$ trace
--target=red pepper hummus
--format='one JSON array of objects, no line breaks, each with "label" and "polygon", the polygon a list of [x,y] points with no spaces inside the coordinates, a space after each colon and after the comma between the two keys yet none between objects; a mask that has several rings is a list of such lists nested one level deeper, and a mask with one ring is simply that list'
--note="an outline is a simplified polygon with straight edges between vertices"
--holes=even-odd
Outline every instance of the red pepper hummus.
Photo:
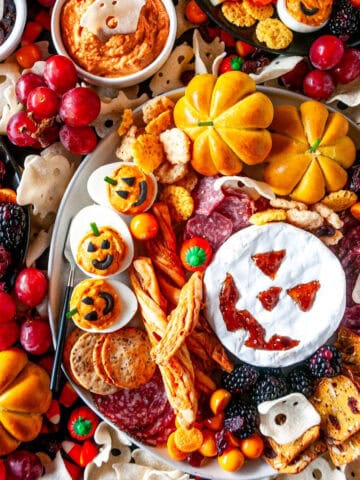
[{"label": "red pepper hummus", "polygon": [[64,5],[61,14],[61,20],[62,38],[67,52],[78,65],[90,73],[105,77],[116,77],[128,75],[140,71],[154,61],[163,49],[167,40],[169,32],[169,17],[161,0],[147,0],[141,9],[136,31],[132,33],[122,34],[115,34],[103,42],[85,27],[80,26],[80,21],[83,15],[94,0],[68,0]]}]

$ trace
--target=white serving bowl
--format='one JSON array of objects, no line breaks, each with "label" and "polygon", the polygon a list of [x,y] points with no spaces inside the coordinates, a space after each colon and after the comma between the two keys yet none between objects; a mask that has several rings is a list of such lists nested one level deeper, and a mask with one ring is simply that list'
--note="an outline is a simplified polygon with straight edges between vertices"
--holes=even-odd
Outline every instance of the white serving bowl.
[{"label": "white serving bowl", "polygon": [[89,83],[95,85],[107,87],[123,88],[139,84],[154,75],[162,66],[168,58],[174,45],[177,27],[177,22],[175,9],[172,0],[162,0],[169,17],[169,34],[164,47],[159,56],[151,63],[143,69],[132,74],[116,77],[106,77],[100,76],[90,73],[82,67],[78,66],[70,56],[65,47],[62,38],[60,20],[62,8],[67,0],[57,0],[53,8],[51,20],[51,33],[53,42],[57,53],[68,57],[74,62],[78,75]]},{"label": "white serving bowl", "polygon": [[27,17],[27,5],[26,0],[14,0],[16,11],[15,23],[11,32],[7,39],[3,43],[0,47],[0,61],[3,61],[9,57],[14,51],[20,42],[22,37]]}]

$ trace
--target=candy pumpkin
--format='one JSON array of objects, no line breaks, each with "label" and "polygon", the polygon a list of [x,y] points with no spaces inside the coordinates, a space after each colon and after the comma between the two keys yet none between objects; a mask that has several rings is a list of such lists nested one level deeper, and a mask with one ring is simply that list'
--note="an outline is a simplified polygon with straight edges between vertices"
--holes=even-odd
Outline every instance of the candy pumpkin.
[{"label": "candy pumpkin", "polygon": [[27,442],[36,438],[40,432],[42,424],[42,414],[46,412],[50,405],[51,401],[51,393],[49,389],[50,382],[49,377],[45,370],[41,367],[29,361],[25,352],[15,348],[6,350],[0,352],[0,456],[5,455],[16,449],[21,442]]},{"label": "candy pumpkin", "polygon": [[232,175],[239,173],[242,169],[244,163],[251,165],[263,162],[271,150],[271,135],[266,129],[271,123],[273,116],[273,106],[269,98],[264,94],[256,91],[256,84],[247,74],[237,71],[231,71],[217,77],[211,74],[203,74],[195,76],[188,85],[182,98],[176,103],[174,111],[174,118],[176,126],[184,131],[193,140],[193,148],[192,165],[195,170],[203,175],[212,176],[217,174]]},{"label": "candy pumpkin", "polygon": [[342,188],[348,179],[346,169],[353,164],[356,154],[356,149],[353,141],[347,135],[349,126],[345,117],[338,112],[330,113],[322,103],[310,100],[302,103],[299,108],[289,105],[282,105],[275,107],[274,118],[270,127],[272,139],[272,148],[264,172],[264,179],[276,194],[285,196],[289,195],[294,199],[309,204],[315,203],[322,199],[326,192],[333,192]]}]

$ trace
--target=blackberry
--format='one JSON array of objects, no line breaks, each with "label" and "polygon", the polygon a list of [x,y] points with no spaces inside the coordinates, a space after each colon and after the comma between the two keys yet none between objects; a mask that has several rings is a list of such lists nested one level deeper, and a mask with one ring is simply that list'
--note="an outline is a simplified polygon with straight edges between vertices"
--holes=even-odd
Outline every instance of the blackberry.
[{"label": "blackberry", "polygon": [[355,34],[359,32],[359,22],[360,16],[357,9],[347,0],[341,0],[334,3],[334,7],[330,19],[328,23],[328,27],[331,33],[340,37],[345,40]]},{"label": "blackberry", "polygon": [[11,254],[4,246],[0,244],[0,278],[2,278],[6,273],[8,269],[12,262],[12,258]]},{"label": "blackberry", "polygon": [[224,373],[222,377],[222,384],[224,388],[228,391],[233,394],[241,394],[249,390],[256,382],[258,378],[259,374],[257,369],[250,365],[243,363],[239,363],[241,364],[236,365],[234,369],[231,373]]},{"label": "blackberry", "polygon": [[309,360],[308,363],[309,369],[313,376],[318,378],[323,377],[332,377],[340,373],[342,368],[341,356],[339,351],[332,345],[324,345],[318,349]]},{"label": "blackberry", "polygon": [[257,410],[255,406],[244,401],[236,399],[233,399],[225,411],[224,429],[233,433],[240,439],[247,438],[256,432],[259,422],[259,418]]},{"label": "blackberry", "polygon": [[26,216],[22,207],[14,203],[7,202],[5,203],[0,203],[0,243],[3,244],[6,249],[12,251],[16,250],[22,243],[26,229]]},{"label": "blackberry", "polygon": [[290,393],[297,392],[301,393],[307,398],[311,396],[313,392],[314,388],[314,380],[310,371],[306,366],[295,367],[288,375],[287,378]]},{"label": "blackberry", "polygon": [[262,378],[256,383],[252,393],[252,398],[256,405],[257,405],[265,401],[274,400],[281,397],[285,396],[288,392],[288,387],[285,376],[281,376],[267,375]]}]

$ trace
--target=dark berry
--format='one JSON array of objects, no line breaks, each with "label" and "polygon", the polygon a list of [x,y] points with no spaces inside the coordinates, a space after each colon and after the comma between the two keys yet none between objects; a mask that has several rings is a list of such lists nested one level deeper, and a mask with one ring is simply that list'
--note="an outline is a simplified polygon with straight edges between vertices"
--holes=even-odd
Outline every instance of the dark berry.
[{"label": "dark berry", "polygon": [[254,367],[245,363],[241,363],[236,365],[234,369],[231,373],[225,373],[222,378],[222,384],[226,390],[233,394],[241,394],[248,390],[255,384],[257,380],[259,375],[258,370]]},{"label": "dark berry", "polygon": [[359,9],[355,8],[351,4],[348,0],[341,0],[335,1],[330,19],[328,23],[328,27],[331,33],[339,36],[344,40],[348,39],[355,34],[359,32]]},{"label": "dark berry", "polygon": [[305,366],[301,366],[293,369],[288,375],[287,379],[290,393],[296,392],[301,393],[307,398],[311,396],[313,392],[314,388],[314,380],[309,369]]},{"label": "dark berry", "polygon": [[311,357],[308,362],[309,369],[313,376],[318,378],[323,377],[332,377],[340,373],[342,368],[341,357],[339,351],[332,345],[323,345]]},{"label": "dark berry", "polygon": [[0,279],[4,276],[12,262],[12,258],[11,254],[4,246],[0,244]]},{"label": "dark berry", "polygon": [[3,181],[6,174],[6,167],[4,163],[0,159],[0,186],[2,181]]},{"label": "dark berry", "polygon": [[335,235],[335,228],[329,225],[322,225],[315,231],[315,235],[318,237],[326,236],[330,237],[334,235]]},{"label": "dark berry", "polygon": [[257,405],[265,401],[275,400],[276,399],[285,396],[288,392],[288,387],[285,376],[279,376],[269,375],[260,379],[256,384],[253,390],[252,395],[253,400],[255,403]]},{"label": "dark berry", "polygon": [[350,169],[350,189],[356,193],[360,193],[360,164],[357,164]]},{"label": "dark berry", "polygon": [[225,411],[224,429],[231,432],[239,438],[247,438],[255,432],[258,426],[259,418],[256,406],[241,400],[233,399]]},{"label": "dark berry", "polygon": [[261,56],[260,58],[247,60],[242,64],[241,71],[248,74],[252,73],[254,74],[258,74],[262,71],[264,67],[270,64],[270,59],[264,56]]},{"label": "dark berry", "polygon": [[19,247],[23,241],[26,230],[26,216],[22,207],[14,203],[7,202],[0,204],[0,243],[3,244],[6,249],[13,251]]}]

